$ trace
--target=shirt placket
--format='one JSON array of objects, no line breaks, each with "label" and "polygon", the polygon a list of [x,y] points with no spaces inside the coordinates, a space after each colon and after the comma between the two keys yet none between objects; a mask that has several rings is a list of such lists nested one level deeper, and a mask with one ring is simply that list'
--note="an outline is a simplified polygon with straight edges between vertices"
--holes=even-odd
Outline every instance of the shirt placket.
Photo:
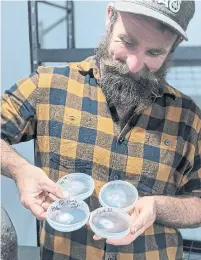
[{"label": "shirt placket", "polygon": [[[154,102],[153,99],[150,103],[144,106],[139,110],[133,113],[133,114],[129,119],[123,128],[118,136],[114,136],[114,143],[111,158],[110,174],[109,179],[110,181],[119,180],[124,180],[126,172],[126,168],[128,155],[128,141],[126,138],[127,133],[136,125],[139,117],[140,113]],[[118,256],[117,247],[112,246],[112,247],[106,243],[105,245],[106,249],[105,256],[104,260],[117,260]],[[118,155],[119,154],[124,155],[121,159],[122,160],[119,160]]]}]

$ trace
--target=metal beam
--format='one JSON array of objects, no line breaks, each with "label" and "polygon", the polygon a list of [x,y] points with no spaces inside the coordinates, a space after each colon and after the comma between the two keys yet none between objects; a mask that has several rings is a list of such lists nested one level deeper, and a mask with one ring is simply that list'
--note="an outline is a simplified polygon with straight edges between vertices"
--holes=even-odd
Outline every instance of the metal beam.
[{"label": "metal beam", "polygon": [[188,67],[192,67],[190,66],[195,67],[200,66],[201,62],[201,60],[195,60],[191,59],[193,60],[185,59],[181,60],[173,59],[172,66],[175,67],[186,67],[184,66]]},{"label": "metal beam", "polygon": [[59,19],[59,20],[52,24],[48,27],[43,30],[41,34],[41,37],[45,36],[48,32],[49,34],[49,32],[60,24],[67,19],[67,16],[63,16],[65,17]]},{"label": "metal beam", "polygon": [[83,60],[89,56],[94,55],[94,49],[39,49],[38,52],[39,61],[42,62],[77,62]]},{"label": "metal beam", "polygon": [[[94,55],[94,49],[90,48],[88,49],[39,49],[38,52],[38,57],[40,62],[77,62],[82,60],[88,57],[89,56]],[[174,56],[173,57],[173,66],[200,66],[201,64],[201,47],[179,47],[175,52]]]},{"label": "metal beam", "polygon": [[37,5],[37,1],[28,1],[28,12],[29,26],[29,30],[30,48],[31,66],[31,70],[32,72],[36,70],[39,64],[38,49],[39,51],[40,46],[38,36],[38,14]]},{"label": "metal beam", "polygon": [[187,47],[183,46],[182,47],[178,47],[175,51],[174,55],[173,56],[173,66],[201,66],[201,47],[199,46],[191,46]]},{"label": "metal beam", "polygon": [[69,0],[67,1],[66,2],[66,10],[67,14],[66,12],[67,17],[66,21],[67,31],[67,48],[71,49],[74,48],[75,48],[75,44],[74,21],[74,5],[73,1]]},{"label": "metal beam", "polygon": [[37,1],[38,3],[42,3],[48,5],[59,8],[60,9],[66,10],[66,6],[64,6],[57,4],[47,1]]},{"label": "metal beam", "polygon": [[[179,60],[197,60],[201,61],[201,46],[192,46],[188,47],[182,46],[183,47],[178,47],[175,51],[174,55],[174,59]],[[200,64],[201,66],[201,63]]]}]

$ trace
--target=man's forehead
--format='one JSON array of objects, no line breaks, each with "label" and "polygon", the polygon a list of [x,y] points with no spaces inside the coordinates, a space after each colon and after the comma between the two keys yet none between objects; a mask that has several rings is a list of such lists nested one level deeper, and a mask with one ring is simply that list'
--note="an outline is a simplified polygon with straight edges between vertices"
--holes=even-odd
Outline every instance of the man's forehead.
[{"label": "man's forehead", "polygon": [[155,19],[142,15],[128,13],[124,12],[120,12],[120,17],[121,17],[123,22],[128,22],[136,26],[141,27],[139,26],[144,26],[157,29],[158,30],[160,30],[162,24],[158,21]]},{"label": "man's forehead", "polygon": [[163,37],[164,39],[165,40],[172,39],[177,37],[177,35],[169,30],[167,30],[167,27],[158,21],[152,18],[147,17],[142,15],[131,14],[131,13],[120,12],[120,18],[122,22],[124,29],[125,27],[126,32],[134,36],[138,32],[148,38],[161,37],[161,42]]}]

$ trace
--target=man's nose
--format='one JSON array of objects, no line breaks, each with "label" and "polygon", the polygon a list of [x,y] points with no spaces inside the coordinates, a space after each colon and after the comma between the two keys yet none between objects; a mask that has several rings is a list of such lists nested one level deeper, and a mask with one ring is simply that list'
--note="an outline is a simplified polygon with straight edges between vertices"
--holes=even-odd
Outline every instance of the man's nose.
[{"label": "man's nose", "polygon": [[130,71],[130,72],[135,73],[136,73],[142,70],[144,66],[144,62],[142,56],[140,55],[134,54],[136,55],[131,55],[127,56],[126,62],[128,67]]}]

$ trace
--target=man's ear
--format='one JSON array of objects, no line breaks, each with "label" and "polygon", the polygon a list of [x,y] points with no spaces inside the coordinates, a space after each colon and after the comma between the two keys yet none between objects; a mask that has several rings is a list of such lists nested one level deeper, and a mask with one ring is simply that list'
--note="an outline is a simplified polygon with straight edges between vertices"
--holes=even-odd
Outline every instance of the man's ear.
[{"label": "man's ear", "polygon": [[177,47],[183,40],[184,39],[180,36],[178,36],[173,45],[171,49],[170,53],[173,53]]},{"label": "man's ear", "polygon": [[114,4],[113,3],[109,3],[111,4],[108,4],[106,11],[106,29],[107,31],[110,30],[111,17],[113,8],[114,8]]}]

